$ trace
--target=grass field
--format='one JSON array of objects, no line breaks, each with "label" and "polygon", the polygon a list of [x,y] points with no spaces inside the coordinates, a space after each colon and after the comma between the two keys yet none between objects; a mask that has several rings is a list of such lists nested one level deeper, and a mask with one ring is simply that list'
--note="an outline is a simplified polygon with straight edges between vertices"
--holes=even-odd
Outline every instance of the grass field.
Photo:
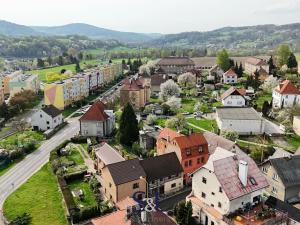
[{"label": "grass field", "polygon": [[262,109],[262,104],[263,106],[264,101],[269,101],[269,103],[272,99],[272,94],[270,93],[263,93],[262,95],[258,97],[255,101],[257,105],[257,109],[260,110]]},{"label": "grass field", "polygon": [[8,197],[4,204],[4,215],[10,220],[11,220],[24,213],[28,213],[31,215],[32,219],[31,225],[66,225],[68,224],[65,217],[65,212],[62,201],[62,196],[60,192],[58,187],[57,180],[51,169],[49,163],[43,167],[36,173],[24,184]]},{"label": "grass field", "polygon": [[217,124],[215,120],[201,119],[192,118],[188,118],[187,121],[187,122],[192,124],[196,126],[206,130],[208,131],[215,132],[216,128],[217,128]]},{"label": "grass field", "polygon": [[296,53],[295,55],[297,59],[297,61],[300,61],[300,53]]},{"label": "grass field", "polygon": [[294,135],[286,137],[286,139],[289,144],[289,146],[290,144],[295,152],[300,146],[300,136]]}]

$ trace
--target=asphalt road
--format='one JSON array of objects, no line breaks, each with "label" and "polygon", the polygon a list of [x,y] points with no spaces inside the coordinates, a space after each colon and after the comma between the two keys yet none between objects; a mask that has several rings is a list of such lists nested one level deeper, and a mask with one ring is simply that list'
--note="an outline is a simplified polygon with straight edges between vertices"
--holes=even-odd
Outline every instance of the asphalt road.
[{"label": "asphalt road", "polygon": [[169,198],[161,201],[159,204],[160,209],[164,211],[166,211],[173,210],[175,205],[179,202],[185,200],[187,196],[191,193],[191,189],[188,189],[184,191],[183,192]]},{"label": "asphalt road", "polygon": [[2,176],[0,178],[0,225],[4,225],[2,214],[2,210],[3,204],[6,198],[19,187],[25,182],[37,171],[45,164],[48,162],[50,152],[58,145],[62,143],[66,140],[72,137],[79,132],[79,127],[78,118],[73,118],[68,120],[69,124],[67,125],[50,139],[43,142],[39,149],[28,155],[27,157],[12,168],[6,173]]}]

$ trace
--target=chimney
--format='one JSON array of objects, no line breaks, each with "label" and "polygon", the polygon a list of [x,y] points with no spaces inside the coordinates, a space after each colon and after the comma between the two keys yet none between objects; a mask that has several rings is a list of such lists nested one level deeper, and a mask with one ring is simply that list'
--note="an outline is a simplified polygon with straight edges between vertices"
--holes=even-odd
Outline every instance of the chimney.
[{"label": "chimney", "polygon": [[247,185],[248,169],[248,163],[246,161],[240,160],[239,163],[239,167],[238,171],[239,175],[239,178],[244,187]]}]

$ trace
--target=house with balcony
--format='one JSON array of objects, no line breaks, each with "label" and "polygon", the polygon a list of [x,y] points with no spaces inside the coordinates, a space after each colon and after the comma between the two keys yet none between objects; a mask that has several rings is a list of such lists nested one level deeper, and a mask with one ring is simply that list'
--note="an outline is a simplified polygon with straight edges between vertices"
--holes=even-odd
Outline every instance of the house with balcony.
[{"label": "house with balcony", "polygon": [[300,106],[300,92],[298,88],[290,81],[288,80],[286,80],[282,82],[273,90],[272,96],[273,100],[273,108],[285,108],[297,106]]},{"label": "house with balcony", "polygon": [[184,180],[184,184],[190,184],[191,182],[190,174],[202,166],[207,162],[209,156],[208,149],[208,144],[203,134],[199,133],[193,133],[188,135],[184,135],[172,130],[168,128],[164,128],[160,133],[157,139],[157,151],[158,155],[161,155],[173,152],[175,152],[183,168],[184,172],[183,176]]}]

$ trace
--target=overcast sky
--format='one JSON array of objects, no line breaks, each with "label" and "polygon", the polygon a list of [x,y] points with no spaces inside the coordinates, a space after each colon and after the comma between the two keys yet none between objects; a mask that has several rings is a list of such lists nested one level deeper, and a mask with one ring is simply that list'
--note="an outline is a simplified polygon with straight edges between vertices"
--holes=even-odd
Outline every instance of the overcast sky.
[{"label": "overcast sky", "polygon": [[282,24],[300,22],[300,0],[46,0],[0,0],[0,19],[26,25],[39,25],[46,26],[60,25],[77,22],[87,23],[101,27],[106,28],[123,31],[157,33],[176,33],[186,31],[202,31],[211,30],[227,26],[239,26],[263,24]]}]

